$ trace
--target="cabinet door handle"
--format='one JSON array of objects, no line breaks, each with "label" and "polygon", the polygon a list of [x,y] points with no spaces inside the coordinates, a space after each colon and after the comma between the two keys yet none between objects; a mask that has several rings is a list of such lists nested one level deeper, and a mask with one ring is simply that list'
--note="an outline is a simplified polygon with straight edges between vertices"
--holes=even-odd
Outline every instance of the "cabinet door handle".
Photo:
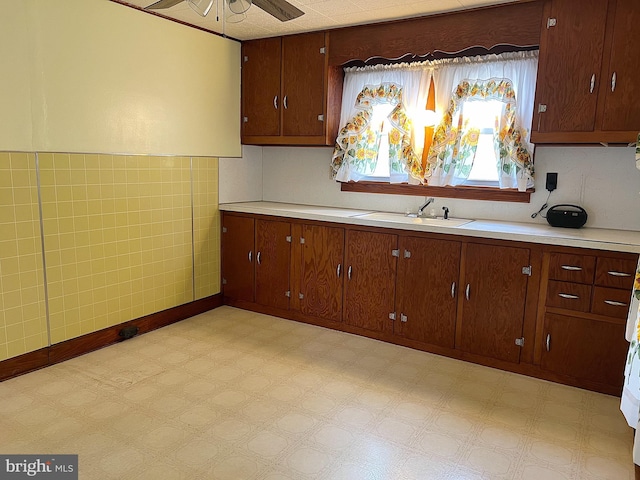
[{"label": "cabinet door handle", "polygon": [[590,85],[590,93],[593,93],[595,87],[596,77],[595,73],[594,73],[591,78]]},{"label": "cabinet door handle", "polygon": [[546,351],[549,352],[550,350],[551,339],[551,335],[549,334],[547,334],[546,341]]},{"label": "cabinet door handle", "polygon": [[466,300],[470,300],[470,284],[468,284],[466,285],[465,294]]},{"label": "cabinet door handle", "polygon": [[614,306],[626,307],[629,305],[627,303],[611,300],[604,300],[604,303],[609,305]]},{"label": "cabinet door handle", "polygon": [[287,96],[285,95],[283,99],[283,105],[285,109],[288,109],[287,100]]},{"label": "cabinet door handle", "polygon": [[261,253],[262,252],[258,251],[256,257],[256,259],[259,266],[261,263]]},{"label": "cabinet door handle", "polygon": [[608,274],[615,277],[628,277],[632,276],[631,274],[622,272],[612,271],[608,271]]},{"label": "cabinet door handle", "polygon": [[349,266],[348,269],[348,279],[351,280],[352,272],[352,266]]},{"label": "cabinet door handle", "polygon": [[613,72],[611,82],[611,92],[613,93],[615,90],[616,86],[617,76],[616,72]]},{"label": "cabinet door handle", "polygon": [[341,270],[341,266],[340,262],[337,266],[337,277],[340,278]]},{"label": "cabinet door handle", "polygon": [[273,103],[275,109],[277,110],[278,108],[278,96],[276,96],[278,95],[274,96]]},{"label": "cabinet door handle", "polygon": [[451,297],[454,298],[455,298],[456,284],[456,282],[452,282],[451,287]]},{"label": "cabinet door handle", "polygon": [[249,251],[248,254],[248,259],[251,264],[252,261],[252,251]]},{"label": "cabinet door handle", "polygon": [[577,266],[566,265],[562,265],[561,267],[563,270],[574,271],[582,271],[582,268]]},{"label": "cabinet door handle", "polygon": [[563,293],[559,293],[558,296],[565,299],[579,299],[580,297],[576,295]]}]

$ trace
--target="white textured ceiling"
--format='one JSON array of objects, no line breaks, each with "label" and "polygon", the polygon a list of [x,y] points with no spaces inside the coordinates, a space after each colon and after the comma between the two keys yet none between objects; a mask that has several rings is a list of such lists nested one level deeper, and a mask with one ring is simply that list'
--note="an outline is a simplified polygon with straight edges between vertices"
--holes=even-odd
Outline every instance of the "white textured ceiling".
[{"label": "white textured ceiling", "polygon": [[[335,28],[345,26],[378,22],[388,20],[420,16],[442,12],[460,10],[482,6],[513,2],[517,0],[342,0],[287,0],[305,13],[301,17],[287,22],[281,22],[254,5],[249,8],[244,19],[238,23],[223,21],[224,16],[229,18],[229,13],[224,14],[223,9],[226,0],[216,0],[209,14],[203,18],[193,11],[186,3],[182,2],[169,9],[154,11],[164,16],[195,26],[240,40],[244,40]],[[111,0],[117,2],[145,8],[156,0]]]}]

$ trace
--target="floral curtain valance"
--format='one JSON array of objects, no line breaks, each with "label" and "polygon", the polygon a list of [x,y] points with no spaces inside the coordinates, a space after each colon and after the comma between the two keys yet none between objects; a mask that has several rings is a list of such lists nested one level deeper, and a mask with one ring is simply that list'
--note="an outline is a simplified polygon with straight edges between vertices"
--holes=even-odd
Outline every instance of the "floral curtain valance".
[{"label": "floral curtain valance", "polygon": [[475,157],[480,130],[474,123],[472,119],[464,115],[464,102],[497,100],[501,105],[501,115],[495,118],[494,135],[494,147],[501,188],[517,188],[519,178],[521,191],[533,183],[533,165],[530,152],[523,140],[523,134],[516,121],[516,95],[511,81],[507,79],[490,79],[488,80],[465,80],[460,83],[452,94],[448,107],[441,122],[435,130],[433,143],[429,152],[425,177],[430,185],[459,185],[468,178]]},{"label": "floral curtain valance", "polygon": [[388,134],[389,148],[389,157],[391,177],[402,176],[407,172],[417,179],[423,178],[424,172],[421,163],[411,146],[411,134],[412,126],[403,103],[403,88],[395,83],[385,83],[378,85],[366,85],[356,97],[355,105],[356,113],[339,132],[332,158],[331,177],[339,181],[348,181],[371,175],[376,168],[382,131],[381,125],[372,125],[373,107],[380,104],[387,104],[394,107],[386,118],[391,126]]}]

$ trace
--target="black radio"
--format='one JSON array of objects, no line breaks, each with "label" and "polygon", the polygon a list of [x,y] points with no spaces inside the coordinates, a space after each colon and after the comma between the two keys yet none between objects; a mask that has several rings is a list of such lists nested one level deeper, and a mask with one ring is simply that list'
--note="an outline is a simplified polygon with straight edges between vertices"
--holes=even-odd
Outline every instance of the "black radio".
[{"label": "black radio", "polygon": [[546,218],[550,225],[556,227],[579,228],[583,226],[586,222],[588,217],[587,213],[581,206],[566,204],[552,206],[548,211]]}]

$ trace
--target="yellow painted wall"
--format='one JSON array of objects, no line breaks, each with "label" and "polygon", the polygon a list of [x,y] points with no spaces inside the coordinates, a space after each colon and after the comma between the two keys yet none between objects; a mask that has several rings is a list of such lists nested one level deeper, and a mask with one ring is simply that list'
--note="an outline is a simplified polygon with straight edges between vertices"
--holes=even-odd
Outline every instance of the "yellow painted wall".
[{"label": "yellow painted wall", "polygon": [[0,96],[0,150],[206,156],[241,157],[240,134],[240,43],[169,21],[105,0],[0,0],[0,77],[3,81]]},{"label": "yellow painted wall", "polygon": [[0,51],[0,150],[11,151],[33,151],[31,98],[32,94],[31,85],[33,79],[32,70],[31,37],[27,19],[28,15],[27,2],[22,1],[0,0]]},{"label": "yellow painted wall", "polygon": [[[47,346],[48,340],[45,306],[42,245],[43,238],[51,340],[53,344],[212,295],[220,293],[219,214],[218,205],[218,159],[206,158],[43,153],[34,154],[4,153],[0,155],[0,344],[0,361]],[[39,165],[43,227],[41,231],[36,174],[36,157]]]},{"label": "yellow painted wall", "polygon": [[0,360],[20,355],[47,346],[48,340],[46,320],[42,254],[35,161],[35,154],[11,153],[0,153]]}]

